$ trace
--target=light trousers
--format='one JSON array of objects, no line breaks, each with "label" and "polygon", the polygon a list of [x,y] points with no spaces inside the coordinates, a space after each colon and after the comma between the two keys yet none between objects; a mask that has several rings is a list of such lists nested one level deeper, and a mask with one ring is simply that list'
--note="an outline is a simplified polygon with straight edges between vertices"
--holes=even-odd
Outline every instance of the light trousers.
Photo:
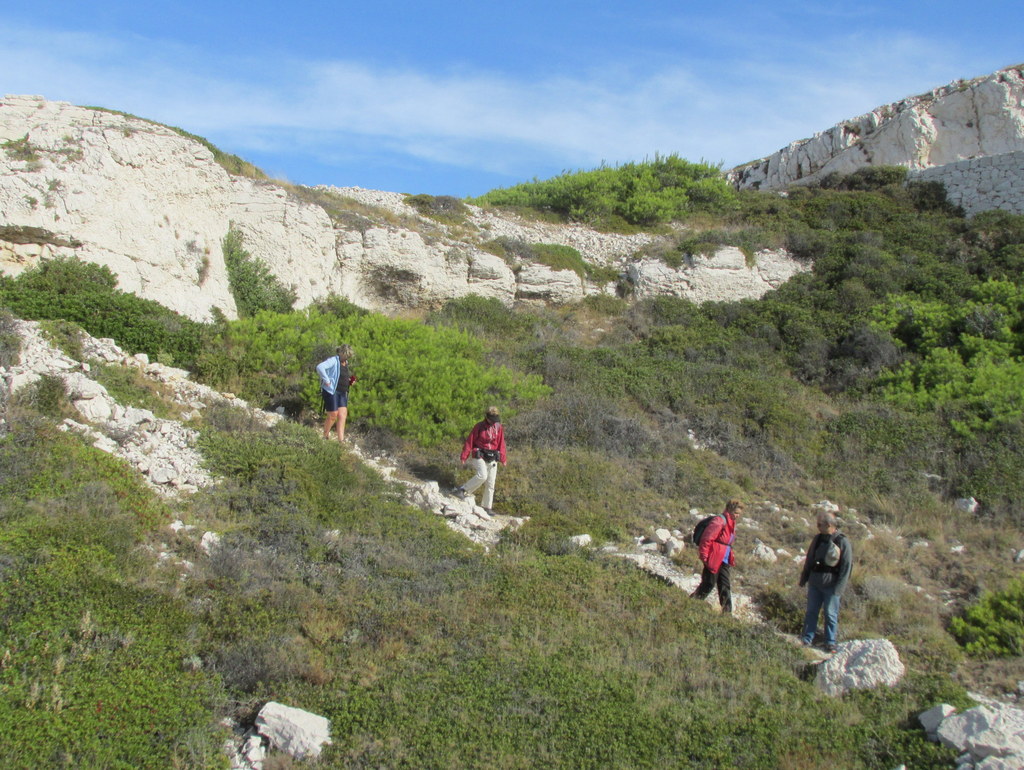
[{"label": "light trousers", "polygon": [[462,486],[467,494],[473,494],[482,484],[484,488],[480,506],[488,510],[492,508],[498,461],[487,462],[481,458],[470,458],[467,463],[468,467],[474,471],[474,476]]}]

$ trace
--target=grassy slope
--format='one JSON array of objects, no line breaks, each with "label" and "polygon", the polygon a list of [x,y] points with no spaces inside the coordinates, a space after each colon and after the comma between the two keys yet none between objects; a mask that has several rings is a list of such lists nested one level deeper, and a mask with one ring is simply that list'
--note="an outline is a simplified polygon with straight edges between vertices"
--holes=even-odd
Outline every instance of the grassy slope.
[{"label": "grassy slope", "polygon": [[[331,717],[335,738],[326,765],[355,766],[773,767],[949,765],[949,752],[925,743],[911,716],[940,700],[962,703],[962,691],[945,683],[960,661],[937,603],[922,602],[907,584],[934,591],[1004,583],[1013,565],[995,556],[1021,546],[1018,527],[959,516],[923,478],[947,436],[930,420],[859,396],[862,373],[826,354],[874,298],[952,265],[938,289],[966,280],[956,261],[922,246],[930,240],[974,246],[955,217],[926,217],[905,202],[811,191],[802,203],[756,196],[713,237],[749,245],[800,237],[823,255],[816,276],[760,303],[731,303],[699,312],[682,302],[653,302],[634,307],[595,302],[562,311],[520,314],[469,299],[432,320],[469,329],[499,361],[542,376],[555,393],[509,421],[514,460],[499,482],[502,508],[534,519],[489,556],[445,529],[440,521],[399,504],[394,491],[309,430],[295,425],[260,432],[230,413],[209,412],[203,449],[226,483],[168,509],[98,452],[50,428],[60,402],[40,391],[7,408],[12,430],[0,440],[0,547],[4,709],[16,733],[0,747],[5,766],[216,766],[219,739],[211,713],[250,715],[265,700],[278,699]],[[721,618],[630,568],[568,549],[564,539],[583,530],[615,541],[680,518],[687,507],[714,508],[731,494],[776,500],[799,513],[822,496],[834,496],[893,532],[858,544],[858,572],[842,618],[846,635],[883,634],[895,639],[914,669],[903,684],[890,690],[825,700],[804,680],[801,657],[770,632]],[[455,479],[451,446],[422,447],[361,421],[354,403],[353,430],[396,453],[407,468],[449,484]],[[790,631],[802,600],[790,571],[743,563],[739,578],[755,587],[773,625]],[[225,547],[210,557],[161,527],[175,515],[224,532]],[[141,546],[164,541],[197,566],[184,582],[153,564]],[[807,528],[779,516],[765,518],[762,538],[796,552],[807,542]],[[685,438],[688,427],[718,452],[694,451]],[[912,552],[907,538],[929,537],[930,550]],[[956,541],[968,546],[963,558],[946,555]],[[932,259],[936,269],[910,270]]]}]

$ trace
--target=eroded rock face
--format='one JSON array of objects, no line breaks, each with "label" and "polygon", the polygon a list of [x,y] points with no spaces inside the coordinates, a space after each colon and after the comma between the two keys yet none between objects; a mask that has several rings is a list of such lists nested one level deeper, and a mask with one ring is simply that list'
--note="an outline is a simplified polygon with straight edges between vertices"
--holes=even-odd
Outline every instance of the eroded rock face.
[{"label": "eroded rock face", "polygon": [[[486,250],[488,241],[506,239],[571,246],[590,264],[640,276],[640,295],[674,293],[697,300],[757,297],[801,268],[789,255],[758,256],[756,269],[723,272],[715,260],[660,272],[652,264],[631,268],[639,251],[662,235],[600,233],[584,226],[530,222],[469,206],[463,223],[447,226],[420,216],[401,194],[355,188],[295,188],[228,174],[205,145],[164,126],[124,115],[26,96],[7,96],[0,103],[0,201],[0,271],[14,276],[48,258],[72,256],[109,267],[117,276],[120,289],[157,301],[196,320],[210,320],[214,307],[231,319],[237,315],[222,254],[222,242],[231,227],[242,234],[243,247],[296,293],[299,308],[333,293],[368,309],[384,312],[436,308],[450,299],[473,294],[497,299],[508,306],[516,302],[559,304],[575,302],[594,293],[615,293],[615,281],[595,285],[569,270],[556,270],[534,262],[506,261]],[[309,200],[327,194],[344,209],[340,216]]]},{"label": "eroded rock face", "polygon": [[967,159],[1024,151],[1024,76],[1019,65],[971,81],[957,81],[924,94],[880,107],[870,112],[839,124],[810,138],[794,142],[770,156],[733,169],[728,176],[740,189],[780,189],[794,183],[814,182],[833,172],[847,174],[867,165],[900,165],[915,169],[943,166]]},{"label": "eroded rock face", "polygon": [[749,262],[741,250],[734,247],[722,247],[710,256],[697,256],[678,268],[674,268],[657,259],[642,259],[629,265],[627,273],[637,298],[664,295],[678,296],[699,303],[710,301],[724,301],[741,297],[758,297],[780,286],[793,275],[810,269],[812,263],[797,261],[784,251],[763,250],[756,253]]}]

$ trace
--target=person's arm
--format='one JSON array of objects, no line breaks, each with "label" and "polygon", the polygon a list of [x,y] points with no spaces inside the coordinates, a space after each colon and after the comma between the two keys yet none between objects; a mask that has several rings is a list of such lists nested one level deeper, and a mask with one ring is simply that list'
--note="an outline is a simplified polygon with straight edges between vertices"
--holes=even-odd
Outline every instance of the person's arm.
[{"label": "person's arm", "polygon": [[808,548],[800,578],[798,583],[799,587],[803,587],[809,578],[811,570],[814,552],[818,537],[816,535],[812,540]]},{"label": "person's arm", "polygon": [[330,386],[329,365],[332,359],[326,359],[318,364],[315,368],[321,381],[322,386],[326,388]]},{"label": "person's arm", "polygon": [[706,527],[702,535],[698,549],[698,554],[701,561],[706,564],[710,556],[710,552],[713,544],[718,538],[725,526],[725,522],[721,516],[716,516]]},{"label": "person's arm", "polygon": [[506,465],[506,447],[503,426],[502,424],[499,428],[498,449],[500,453],[500,461],[503,466]]},{"label": "person's arm", "polygon": [[480,427],[479,422],[470,432],[465,442],[460,458],[462,463],[466,462],[473,450],[476,438],[479,432]]},{"label": "person's arm", "polygon": [[852,546],[850,539],[842,535],[841,552],[839,567],[839,571],[835,585],[835,595],[841,595],[847,586],[852,570],[853,557]]}]

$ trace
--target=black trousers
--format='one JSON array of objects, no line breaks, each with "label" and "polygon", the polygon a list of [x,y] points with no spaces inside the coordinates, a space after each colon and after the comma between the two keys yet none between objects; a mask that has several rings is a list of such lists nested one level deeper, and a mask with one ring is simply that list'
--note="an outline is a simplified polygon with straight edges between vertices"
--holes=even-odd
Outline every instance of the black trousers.
[{"label": "black trousers", "polygon": [[692,598],[703,600],[709,595],[712,589],[717,586],[719,601],[723,611],[731,613],[733,608],[731,594],[731,580],[729,564],[723,562],[717,573],[712,573],[709,568],[705,565],[702,572],[701,582],[695,591],[691,594]]}]

